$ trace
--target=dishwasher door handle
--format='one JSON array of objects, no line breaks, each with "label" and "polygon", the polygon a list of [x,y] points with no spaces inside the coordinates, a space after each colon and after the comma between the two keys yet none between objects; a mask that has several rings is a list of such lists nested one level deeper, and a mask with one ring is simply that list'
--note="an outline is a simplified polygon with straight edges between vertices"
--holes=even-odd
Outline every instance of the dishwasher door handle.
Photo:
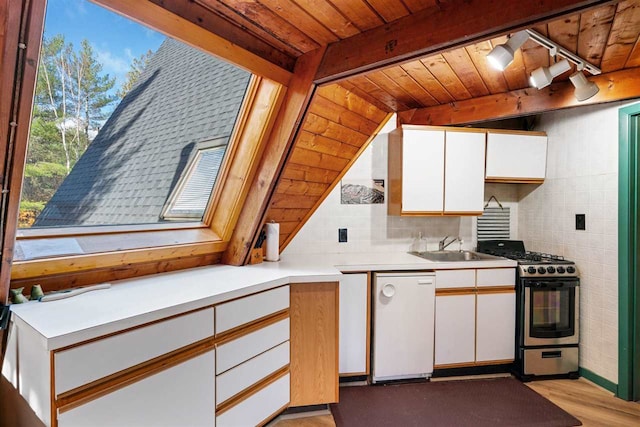
[{"label": "dishwasher door handle", "polygon": [[420,279],[419,281],[418,279],[418,284],[421,285],[434,285],[434,280],[432,279]]},{"label": "dishwasher door handle", "polygon": [[396,287],[391,284],[386,284],[382,289],[382,294],[386,297],[391,298],[394,294],[395,296],[396,289],[394,288]]}]

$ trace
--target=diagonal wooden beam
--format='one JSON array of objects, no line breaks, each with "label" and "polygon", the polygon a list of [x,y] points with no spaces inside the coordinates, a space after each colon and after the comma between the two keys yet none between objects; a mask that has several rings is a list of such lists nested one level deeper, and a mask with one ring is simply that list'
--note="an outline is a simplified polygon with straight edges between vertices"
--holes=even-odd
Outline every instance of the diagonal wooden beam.
[{"label": "diagonal wooden beam", "polygon": [[640,98],[640,67],[589,77],[589,80],[597,84],[601,90],[593,98],[580,102],[574,98],[574,86],[568,81],[554,83],[543,90],[529,88],[431,107],[404,111],[398,114],[398,122],[405,124],[436,125],[453,125],[474,123],[491,120],[496,120],[540,113],[562,109],[618,101],[636,98]]},{"label": "diagonal wooden beam", "polygon": [[386,25],[374,28],[346,39],[330,44],[315,79],[317,84],[325,84],[429,55],[482,41],[532,26],[537,23],[549,21],[577,13],[590,8],[618,2],[605,0],[548,0],[526,1],[470,0],[451,0],[438,3],[417,13],[401,18]]},{"label": "diagonal wooden beam", "polygon": [[246,50],[259,56],[276,65],[289,71],[292,71],[295,63],[295,58],[282,52],[233,23],[222,17],[214,13],[208,9],[192,0],[175,0],[171,1],[161,0],[148,0],[177,15]]},{"label": "diagonal wooden beam", "polygon": [[227,61],[250,72],[288,86],[291,75],[290,71],[212,32],[190,21],[185,17],[180,16],[150,0],[90,0],[112,11],[123,15],[137,22],[151,27],[156,30]]},{"label": "diagonal wooden beam", "polygon": [[222,263],[233,265],[244,265],[248,260],[249,253],[263,224],[270,200],[273,195],[278,176],[280,175],[316,86],[313,83],[313,77],[317,70],[324,52],[324,47],[307,53],[298,58],[291,81],[279,113],[270,135],[256,174],[237,222],[233,233],[222,259]]}]

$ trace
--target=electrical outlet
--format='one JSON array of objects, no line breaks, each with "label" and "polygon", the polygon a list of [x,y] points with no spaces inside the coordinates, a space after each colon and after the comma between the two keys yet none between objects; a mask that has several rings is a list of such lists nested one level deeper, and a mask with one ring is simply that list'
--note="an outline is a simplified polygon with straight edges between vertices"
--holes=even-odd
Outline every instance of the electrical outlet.
[{"label": "electrical outlet", "polygon": [[338,242],[347,242],[347,229],[345,228],[339,228],[338,231]]},{"label": "electrical outlet", "polygon": [[576,214],[575,225],[576,230],[586,230],[586,221],[585,214]]}]

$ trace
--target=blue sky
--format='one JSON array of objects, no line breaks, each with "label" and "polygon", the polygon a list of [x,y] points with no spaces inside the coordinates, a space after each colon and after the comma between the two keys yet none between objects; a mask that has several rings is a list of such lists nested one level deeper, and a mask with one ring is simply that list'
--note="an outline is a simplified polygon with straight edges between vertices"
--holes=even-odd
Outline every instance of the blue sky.
[{"label": "blue sky", "polygon": [[166,36],[85,0],[48,0],[45,28],[45,37],[51,37],[57,34],[63,34],[67,42],[71,42],[77,47],[83,39],[88,39],[94,49],[98,61],[103,64],[103,72],[117,78],[117,87],[123,82],[132,60],[148,50],[156,51]]}]

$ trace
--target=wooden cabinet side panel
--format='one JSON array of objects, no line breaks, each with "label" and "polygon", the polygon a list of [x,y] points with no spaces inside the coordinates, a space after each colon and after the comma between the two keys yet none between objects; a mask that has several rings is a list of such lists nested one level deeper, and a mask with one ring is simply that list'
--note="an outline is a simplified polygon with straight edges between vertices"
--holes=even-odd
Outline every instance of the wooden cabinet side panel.
[{"label": "wooden cabinet side panel", "polygon": [[397,129],[389,133],[388,138],[388,204],[388,215],[400,215],[402,210],[402,133],[401,129]]},{"label": "wooden cabinet side panel", "polygon": [[339,295],[337,282],[322,283],[291,284],[291,303],[290,310],[291,332],[291,361],[290,365],[291,379],[291,395],[290,406],[299,406],[338,402],[338,325]]}]

